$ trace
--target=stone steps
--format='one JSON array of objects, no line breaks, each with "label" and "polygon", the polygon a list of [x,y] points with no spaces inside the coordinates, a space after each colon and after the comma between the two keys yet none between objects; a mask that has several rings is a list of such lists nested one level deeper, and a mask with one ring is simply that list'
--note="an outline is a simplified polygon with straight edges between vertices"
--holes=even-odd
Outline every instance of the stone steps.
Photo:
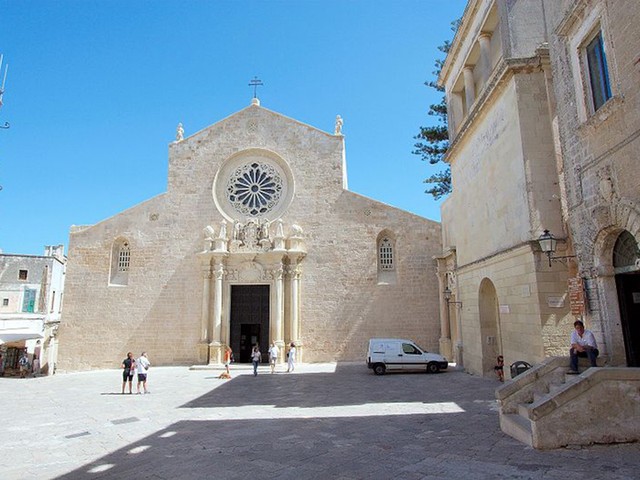
[{"label": "stone steps", "polygon": [[500,426],[503,432],[509,435],[517,440],[530,446],[533,446],[532,425],[530,420],[519,414],[502,414],[500,417]]}]

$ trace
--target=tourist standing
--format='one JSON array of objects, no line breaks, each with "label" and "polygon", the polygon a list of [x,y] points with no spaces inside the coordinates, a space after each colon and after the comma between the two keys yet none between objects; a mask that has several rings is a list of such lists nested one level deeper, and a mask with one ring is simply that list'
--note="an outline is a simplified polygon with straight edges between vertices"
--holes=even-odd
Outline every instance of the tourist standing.
[{"label": "tourist standing", "polygon": [[128,352],[127,357],[122,363],[121,368],[123,368],[122,377],[123,380],[122,385],[122,394],[126,393],[125,392],[125,387],[128,381],[129,385],[129,394],[132,394],[132,389],[133,373],[135,370],[135,361],[132,352]]},{"label": "tourist standing", "polygon": [[147,376],[150,365],[146,352],[142,352],[141,356],[135,361],[137,372],[138,379],[137,386],[137,394],[141,394],[140,389],[141,384],[143,385],[144,393],[146,394],[150,392],[147,389]]},{"label": "tourist standing", "polygon": [[261,362],[261,353],[259,349],[259,344],[255,344],[252,350],[251,357],[253,365],[253,370],[254,376],[257,376],[258,367],[260,362]]},{"label": "tourist standing", "polygon": [[20,376],[21,378],[25,378],[29,371],[30,367],[29,362],[30,364],[29,359],[27,351],[27,349],[24,349],[20,358],[18,362],[19,366]]},{"label": "tourist standing", "polygon": [[291,342],[290,347],[287,358],[288,368],[287,372],[293,372],[295,368],[296,354],[296,347],[294,342]]},{"label": "tourist standing", "polygon": [[33,360],[32,371],[32,376],[35,377],[40,375],[40,369],[41,371],[40,365],[40,361],[38,356],[34,354]]},{"label": "tourist standing", "polygon": [[269,350],[269,360],[271,372],[273,374],[275,370],[276,365],[279,353],[279,350],[275,343],[276,342],[272,342],[270,347]]}]

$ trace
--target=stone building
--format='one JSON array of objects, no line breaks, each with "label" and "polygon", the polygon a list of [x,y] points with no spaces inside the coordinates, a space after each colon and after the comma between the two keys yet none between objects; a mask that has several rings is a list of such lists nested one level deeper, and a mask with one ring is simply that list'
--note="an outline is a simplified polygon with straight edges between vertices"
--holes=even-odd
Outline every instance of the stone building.
[{"label": "stone building", "polygon": [[[442,206],[443,252],[437,259],[441,294],[449,293],[451,301],[441,300],[444,346],[449,332],[458,359],[473,373],[488,374],[497,354],[504,354],[506,364],[519,360],[537,363],[547,357],[567,354],[569,333],[576,318],[582,318],[597,336],[602,358],[612,365],[640,366],[640,327],[637,321],[640,292],[639,214],[640,172],[636,164],[639,153],[640,115],[638,85],[640,74],[640,28],[640,3],[633,1],[577,0],[470,0],[439,79],[446,89],[451,145],[447,159],[451,166],[453,192]],[[538,240],[547,230],[558,240],[556,251],[543,255]]]},{"label": "stone building", "polygon": [[375,336],[410,337],[429,350],[437,350],[440,331],[438,316],[438,289],[432,257],[440,251],[440,224],[348,191],[342,119],[336,118],[336,130],[332,135],[261,107],[256,98],[250,106],[187,138],[180,124],[176,141],[170,144],[167,192],[92,226],[71,227],[65,313],[61,329],[60,366],[65,369],[117,367],[127,351],[147,351],[155,364],[220,364],[222,348],[230,344],[238,361],[247,362],[252,343],[259,342],[264,358],[270,341],[282,347],[294,341],[304,362],[347,360],[364,362],[367,339]]},{"label": "stone building", "polygon": [[544,230],[551,230],[557,237],[565,238],[567,234],[560,201],[562,192],[558,175],[555,145],[553,85],[544,23],[539,20],[544,18],[543,3],[534,1],[470,0],[443,67],[439,81],[445,87],[449,117],[450,148],[446,157],[451,167],[453,191],[442,206],[443,252],[438,257],[438,272],[442,295],[451,293],[450,301],[441,300],[441,316],[445,325],[442,344],[447,344],[447,335],[450,331],[456,359],[471,373],[492,375],[497,355],[503,354],[507,365],[517,360],[535,363],[548,356],[564,354],[572,322],[567,295],[568,268],[563,263],[550,265],[540,251],[537,240]]},{"label": "stone building", "polygon": [[633,0],[545,0],[546,16],[557,109],[556,122],[559,128],[562,163],[562,177],[566,186],[567,221],[579,268],[577,276],[585,285],[587,296],[584,317],[602,345],[610,364],[640,367],[640,252],[637,245],[640,235],[640,35],[640,2]]},{"label": "stone building", "polygon": [[38,357],[41,373],[53,374],[57,353],[57,333],[61,316],[64,291],[66,261],[63,245],[45,247],[45,254],[41,256],[0,253],[0,352],[6,373],[17,370],[17,362],[22,351],[26,349],[32,362],[34,357]]}]

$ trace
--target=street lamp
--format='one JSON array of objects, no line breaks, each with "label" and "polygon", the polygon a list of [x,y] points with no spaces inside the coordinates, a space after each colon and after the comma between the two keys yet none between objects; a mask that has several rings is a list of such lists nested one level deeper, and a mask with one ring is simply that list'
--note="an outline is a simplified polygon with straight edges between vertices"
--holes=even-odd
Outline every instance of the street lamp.
[{"label": "street lamp", "polygon": [[557,244],[557,240],[549,231],[545,229],[542,234],[538,239],[539,244],[542,252],[547,255],[550,268],[552,264],[551,261],[561,261],[570,258],[575,258],[575,255],[561,256],[553,256],[556,251]]},{"label": "street lamp", "polygon": [[456,304],[462,306],[462,302],[456,301],[451,301],[452,294],[451,290],[447,287],[445,287],[444,292],[444,297],[448,308],[449,304]]}]

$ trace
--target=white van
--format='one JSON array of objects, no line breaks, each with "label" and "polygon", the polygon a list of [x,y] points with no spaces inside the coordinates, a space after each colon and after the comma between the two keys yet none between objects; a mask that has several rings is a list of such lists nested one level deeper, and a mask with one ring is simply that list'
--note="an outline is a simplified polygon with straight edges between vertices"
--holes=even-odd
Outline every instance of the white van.
[{"label": "white van", "polygon": [[376,375],[383,375],[387,370],[392,371],[403,371],[416,370],[425,371],[431,373],[436,373],[442,370],[447,369],[448,365],[447,359],[438,354],[430,353],[419,347],[413,341],[402,339],[374,339],[370,339],[367,355],[367,367],[373,370]]}]

